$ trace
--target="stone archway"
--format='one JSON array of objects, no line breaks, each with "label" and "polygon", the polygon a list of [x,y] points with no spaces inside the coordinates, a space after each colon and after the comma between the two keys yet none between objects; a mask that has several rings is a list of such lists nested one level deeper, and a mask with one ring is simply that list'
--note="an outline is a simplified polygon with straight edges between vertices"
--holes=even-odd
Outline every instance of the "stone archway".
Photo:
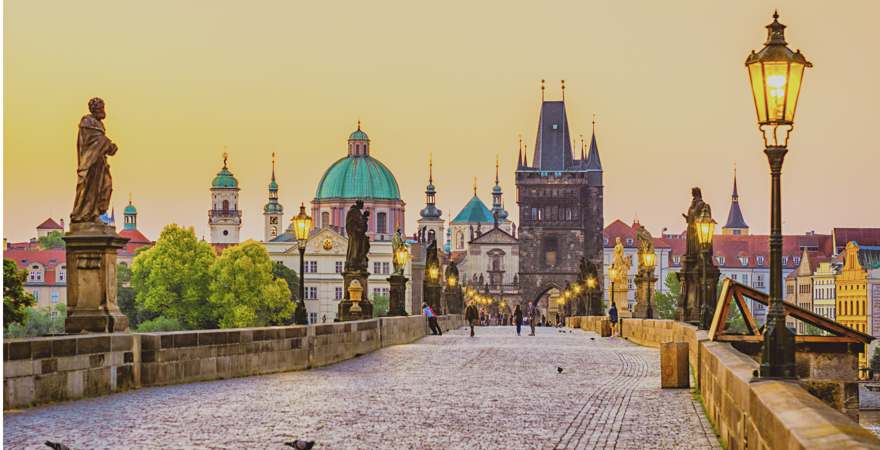
[{"label": "stone archway", "polygon": [[[555,300],[563,293],[563,288],[551,282],[539,288],[535,297],[529,300],[535,302],[539,310],[539,321],[542,316],[548,324],[552,322],[551,318],[555,317],[558,306],[554,304]],[[528,304],[527,302],[524,306],[524,314],[527,312]]]}]

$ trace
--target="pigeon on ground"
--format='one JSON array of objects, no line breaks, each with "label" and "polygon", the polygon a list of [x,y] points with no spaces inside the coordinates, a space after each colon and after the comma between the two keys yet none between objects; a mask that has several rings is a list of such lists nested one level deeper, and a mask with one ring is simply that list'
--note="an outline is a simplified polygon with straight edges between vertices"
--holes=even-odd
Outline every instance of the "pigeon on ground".
[{"label": "pigeon on ground", "polygon": [[314,441],[307,441],[298,439],[291,442],[286,442],[285,445],[293,448],[299,450],[308,450],[312,449],[315,443]]},{"label": "pigeon on ground", "polygon": [[564,369],[561,367],[557,367],[557,371],[560,375],[562,373]]},{"label": "pigeon on ground", "polygon": [[44,441],[46,446],[55,450],[71,450],[69,447],[61,443],[54,442],[48,441]]},{"label": "pigeon on ground", "polygon": [[594,337],[590,337],[591,342],[592,340],[596,340],[595,339]]}]

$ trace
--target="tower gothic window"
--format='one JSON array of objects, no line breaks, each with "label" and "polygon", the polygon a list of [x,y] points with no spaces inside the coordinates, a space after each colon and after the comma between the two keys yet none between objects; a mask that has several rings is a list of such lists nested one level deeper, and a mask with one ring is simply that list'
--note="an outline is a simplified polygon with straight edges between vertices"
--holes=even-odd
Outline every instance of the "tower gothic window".
[{"label": "tower gothic window", "polygon": [[222,205],[222,210],[224,211],[228,211],[229,209],[229,201],[227,200],[223,200]]},{"label": "tower gothic window", "polygon": [[386,234],[386,224],[387,216],[385,212],[379,212],[377,215],[376,228],[376,232],[380,234]]},{"label": "tower gothic window", "polygon": [[557,265],[558,245],[558,241],[556,237],[550,236],[552,237],[545,237],[542,243],[542,251],[544,263],[545,267],[553,267]]}]

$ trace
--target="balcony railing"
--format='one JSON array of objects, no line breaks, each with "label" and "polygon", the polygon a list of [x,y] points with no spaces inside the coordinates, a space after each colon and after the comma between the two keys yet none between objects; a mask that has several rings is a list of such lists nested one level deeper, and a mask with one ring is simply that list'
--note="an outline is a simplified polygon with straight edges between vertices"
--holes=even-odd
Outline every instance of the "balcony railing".
[{"label": "balcony railing", "polygon": [[213,209],[209,211],[209,216],[214,217],[241,217],[241,210],[217,210]]}]

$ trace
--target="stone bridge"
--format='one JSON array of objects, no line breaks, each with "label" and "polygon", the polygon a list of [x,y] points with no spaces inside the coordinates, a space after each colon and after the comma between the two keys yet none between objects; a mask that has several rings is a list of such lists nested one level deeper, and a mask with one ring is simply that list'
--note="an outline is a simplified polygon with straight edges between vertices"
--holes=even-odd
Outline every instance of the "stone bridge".
[{"label": "stone bridge", "polygon": [[[323,448],[721,448],[695,389],[660,389],[659,352],[649,341],[663,333],[645,320],[628,325],[628,337],[602,337],[591,329],[596,321],[583,321],[574,329],[539,328],[536,336],[516,336],[513,327],[480,327],[475,338],[469,337],[458,316],[444,318],[447,334],[427,337],[422,317],[385,319],[321,326],[133,335],[133,355],[126,358],[124,344],[110,340],[108,349],[89,341],[77,342],[70,356],[53,355],[54,347],[31,339],[27,359],[22,346],[6,354],[19,359],[5,361],[6,409],[4,416],[4,448],[42,448],[45,440],[61,442],[73,448],[284,448],[282,443],[297,438],[314,439]],[[775,388],[763,392],[766,410],[756,407],[742,414],[714,395],[704,399],[729,448],[777,448],[781,441],[789,448],[877,448],[877,439],[857,426],[846,428],[848,418],[810,397]],[[821,427],[821,440],[798,427],[773,439],[756,426],[750,441],[732,439],[727,415],[760,415],[770,428],[780,424],[774,413],[788,406],[776,395],[793,395],[805,424]],[[102,387],[111,391],[131,390],[110,395],[12,410],[8,402],[22,400],[22,390],[33,385],[31,403],[48,403],[46,389],[57,388],[56,397],[99,395],[93,373],[114,373],[116,380]],[[736,397],[737,385],[715,381],[707,384],[723,397]],[[75,369],[75,361],[99,363],[100,367]],[[77,371],[84,371],[85,386],[76,392]],[[44,381],[62,373],[68,378],[48,384]],[[29,375],[22,364],[9,363],[27,361],[33,369]],[[715,411],[720,404],[726,408],[723,418]],[[726,377],[718,367],[718,380]]]}]

